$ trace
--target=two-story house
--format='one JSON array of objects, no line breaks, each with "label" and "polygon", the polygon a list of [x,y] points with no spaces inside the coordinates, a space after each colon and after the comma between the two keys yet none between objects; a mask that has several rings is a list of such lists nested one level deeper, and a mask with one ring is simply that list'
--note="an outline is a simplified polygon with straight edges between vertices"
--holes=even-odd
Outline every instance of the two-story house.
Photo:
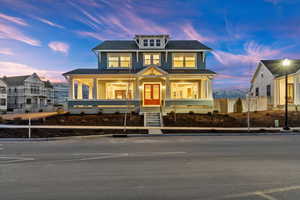
[{"label": "two-story house", "polygon": [[290,64],[284,67],[282,58],[277,60],[261,60],[258,65],[256,70],[252,78],[250,91],[252,96],[257,97],[268,97],[268,104],[270,108],[283,108],[285,104],[285,92],[286,88],[285,83],[285,74],[287,71],[288,77],[288,102],[290,106],[300,106],[300,60],[290,60]]},{"label": "two-story house", "polygon": [[7,86],[5,82],[1,79],[0,80],[0,113],[8,111],[7,110]]},{"label": "two-story house", "polygon": [[133,40],[113,40],[105,41],[92,49],[98,59],[98,68],[92,69],[85,68],[72,70],[64,74],[70,85],[69,99],[68,103],[70,112],[74,113],[116,112],[132,111],[141,112],[160,112],[164,114],[172,111],[179,112],[185,112],[206,113],[212,111],[213,107],[212,80],[215,74],[213,71],[206,69],[206,54],[212,50],[196,40],[170,40],[169,35],[136,35]]},{"label": "two-story house", "polygon": [[49,81],[42,81],[39,76],[35,73],[31,74],[33,75],[17,76],[7,77],[3,77],[3,81],[7,84],[8,89],[7,102],[7,107],[9,111],[20,112],[30,112],[47,111],[51,110],[54,102],[54,91],[52,86]]}]

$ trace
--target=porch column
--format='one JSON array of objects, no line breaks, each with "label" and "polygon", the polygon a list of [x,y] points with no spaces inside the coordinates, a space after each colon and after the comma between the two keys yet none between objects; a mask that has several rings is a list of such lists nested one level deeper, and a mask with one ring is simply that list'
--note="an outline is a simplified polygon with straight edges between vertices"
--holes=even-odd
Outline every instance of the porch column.
[{"label": "porch column", "polygon": [[97,80],[95,77],[93,80],[93,99],[97,99]]},{"label": "porch column", "polygon": [[140,100],[140,91],[141,93],[140,86],[140,82],[139,78],[136,78],[135,83],[135,93],[134,98]]},{"label": "porch column", "polygon": [[209,78],[208,77],[207,84],[207,98],[209,99],[213,99],[212,86],[212,80]]},{"label": "porch column", "polygon": [[275,80],[277,79],[273,80],[273,86],[272,91],[273,89],[273,94],[271,94],[272,100],[273,100],[272,104],[273,102],[273,107],[277,107],[278,101],[278,94],[279,96],[277,81]]},{"label": "porch column", "polygon": [[77,89],[77,99],[83,99],[82,88],[82,84],[79,80],[78,82]]},{"label": "porch column", "polygon": [[170,81],[168,77],[167,76],[166,81],[165,85],[166,83],[165,90],[165,99],[170,99],[171,98],[170,95],[171,97],[170,92],[171,90],[170,85]]},{"label": "porch column", "polygon": [[73,78],[70,78],[69,81],[69,99],[75,99],[74,87],[74,83]]},{"label": "porch column", "polygon": [[88,99],[93,99],[93,81],[92,83],[88,85],[88,90],[89,92]]},{"label": "porch column", "polygon": [[297,76],[294,76],[294,103],[295,105],[299,105],[300,101],[299,96],[300,96],[299,91],[299,75],[295,75]]}]

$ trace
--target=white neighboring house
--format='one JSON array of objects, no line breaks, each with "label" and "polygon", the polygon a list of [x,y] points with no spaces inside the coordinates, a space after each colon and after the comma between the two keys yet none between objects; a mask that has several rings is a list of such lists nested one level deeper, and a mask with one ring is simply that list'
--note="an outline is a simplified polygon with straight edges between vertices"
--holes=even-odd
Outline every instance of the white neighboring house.
[{"label": "white neighboring house", "polygon": [[0,80],[0,113],[2,112],[6,112],[7,110],[7,86],[5,82],[1,79]]},{"label": "white neighboring house", "polygon": [[7,77],[3,77],[4,82],[6,83],[8,88],[7,103],[7,110],[17,112],[30,112],[49,111],[53,111],[54,96],[54,92],[53,87],[49,81],[42,81],[39,76],[35,73],[31,74],[33,75],[19,76]]},{"label": "white neighboring house", "polygon": [[268,103],[269,107],[282,108],[285,103],[285,74],[287,69],[288,77],[288,101],[290,105],[295,106],[300,105],[300,60],[290,60],[290,66],[283,66],[282,61],[284,60],[261,60],[259,63],[251,81],[251,86],[250,90],[251,96],[258,97],[268,97]]}]

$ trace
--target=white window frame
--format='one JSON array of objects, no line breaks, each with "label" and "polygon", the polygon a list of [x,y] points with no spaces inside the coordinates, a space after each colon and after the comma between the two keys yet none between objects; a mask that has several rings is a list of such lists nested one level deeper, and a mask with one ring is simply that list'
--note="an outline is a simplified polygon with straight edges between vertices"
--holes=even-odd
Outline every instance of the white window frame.
[{"label": "white window frame", "polygon": [[[143,66],[155,65],[157,64],[153,64],[154,58],[153,60],[153,55],[159,55],[159,63],[156,65],[160,66],[161,64],[161,53],[143,53]],[[150,55],[150,62],[152,62],[148,65],[145,64],[145,59],[146,61],[145,56],[146,54]]]},{"label": "white window frame", "polygon": [[[108,53],[107,56],[107,68],[112,69],[121,69],[132,68],[132,54],[130,53]],[[118,57],[118,67],[110,67],[109,64],[109,57],[111,56]],[[130,64],[129,67],[125,66],[121,66],[121,56],[129,56],[130,60],[129,61]]]},{"label": "white window frame", "polygon": [[[172,68],[177,69],[193,69],[197,68],[197,53],[177,53],[172,53]],[[185,57],[190,56],[192,55],[193,54],[193,55],[195,59],[195,66],[191,67],[186,67],[186,61]],[[183,66],[179,67],[174,67],[174,58],[177,56],[183,56]]]}]

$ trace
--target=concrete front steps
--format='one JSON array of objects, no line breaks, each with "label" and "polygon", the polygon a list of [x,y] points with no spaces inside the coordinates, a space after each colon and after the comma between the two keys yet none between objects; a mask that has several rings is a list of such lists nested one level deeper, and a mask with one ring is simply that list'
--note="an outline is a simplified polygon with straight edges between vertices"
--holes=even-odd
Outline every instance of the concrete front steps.
[{"label": "concrete front steps", "polygon": [[[160,112],[145,112],[144,115],[144,126],[147,127],[161,127],[162,125],[162,121]],[[149,132],[149,134],[162,134],[161,130],[159,129],[150,129]]]}]

